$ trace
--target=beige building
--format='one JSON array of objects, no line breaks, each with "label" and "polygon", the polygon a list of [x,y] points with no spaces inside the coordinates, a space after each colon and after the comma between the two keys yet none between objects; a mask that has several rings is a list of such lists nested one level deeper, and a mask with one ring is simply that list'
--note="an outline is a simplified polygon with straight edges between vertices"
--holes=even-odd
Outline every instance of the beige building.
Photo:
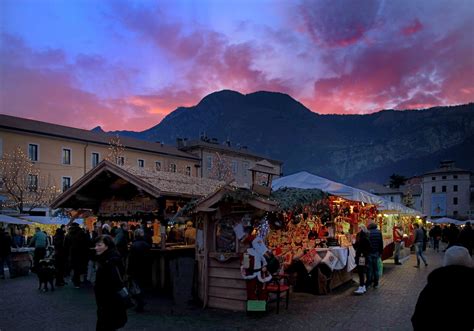
[{"label": "beige building", "polygon": [[439,168],[428,172],[423,175],[422,184],[422,191],[423,213],[430,218],[444,217],[445,216],[457,219],[464,219],[469,218],[470,204],[470,185],[471,187],[470,176],[471,172],[463,169],[456,168],[453,161],[442,161]]},{"label": "beige building", "polygon": [[[0,114],[0,158],[19,147],[26,153],[40,171],[41,177],[48,178],[48,185],[53,185],[63,192],[89,171],[110,155],[111,148],[110,141],[115,137],[104,133],[90,131]],[[147,171],[180,173],[192,177],[216,178],[216,168],[235,179],[239,186],[250,187],[252,180],[252,175],[250,169],[265,158],[250,152],[245,148],[232,148],[229,143],[221,145],[213,141],[196,141],[178,140],[178,147],[124,137],[120,137],[120,142],[124,149],[122,155],[115,160],[117,164],[127,168],[142,168]],[[279,175],[282,170],[282,162],[268,159]],[[6,200],[6,195],[0,183],[0,200]]]},{"label": "beige building", "polygon": [[[62,191],[68,188],[86,173],[107,157],[110,152],[110,140],[113,136],[101,133],[58,125],[0,114],[0,159],[7,153],[11,153],[18,146],[27,154],[41,172],[41,176],[49,178],[49,183],[56,186]],[[120,137],[120,142],[124,148],[123,155],[117,159],[116,163],[125,167],[136,167],[156,171],[165,171],[181,173],[193,177],[200,177],[200,159],[196,156],[177,149],[176,147],[124,137]]]},{"label": "beige building", "polygon": [[256,163],[263,160],[267,160],[273,167],[278,174],[282,174],[282,161],[273,160],[251,152],[244,146],[240,146],[232,147],[230,142],[219,143],[216,139],[209,139],[202,136],[200,140],[177,139],[177,145],[180,150],[196,155],[201,161],[201,165],[199,168],[200,176],[206,178],[215,178],[223,180],[233,178],[238,186],[250,188],[252,181],[252,175],[250,169],[255,167]]}]

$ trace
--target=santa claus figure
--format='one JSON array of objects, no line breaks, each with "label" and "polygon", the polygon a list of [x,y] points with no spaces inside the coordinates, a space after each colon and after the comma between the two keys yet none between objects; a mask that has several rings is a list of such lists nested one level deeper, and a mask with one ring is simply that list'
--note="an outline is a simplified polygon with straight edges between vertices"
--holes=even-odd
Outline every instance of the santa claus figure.
[{"label": "santa claus figure", "polygon": [[267,300],[268,296],[268,293],[265,288],[265,283],[269,282],[272,277],[266,267],[267,263],[264,255],[267,250],[262,238],[258,237],[257,238],[249,237],[243,242],[251,242],[251,245],[242,256],[241,267],[241,271],[242,277],[246,280],[247,296],[247,300]]}]

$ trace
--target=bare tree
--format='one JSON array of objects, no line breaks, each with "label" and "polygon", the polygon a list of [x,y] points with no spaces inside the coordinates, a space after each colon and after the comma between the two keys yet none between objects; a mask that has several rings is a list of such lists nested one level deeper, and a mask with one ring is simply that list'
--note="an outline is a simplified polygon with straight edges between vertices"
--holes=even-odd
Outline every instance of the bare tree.
[{"label": "bare tree", "polygon": [[225,158],[217,152],[216,151],[215,156],[215,157],[212,163],[209,175],[209,178],[218,180],[227,181],[234,179],[234,177],[232,173],[232,168],[230,162]]},{"label": "bare tree", "polygon": [[5,153],[2,159],[0,159],[0,179],[2,183],[3,189],[8,195],[8,199],[5,203],[5,207],[15,208],[21,213],[27,212],[39,207],[47,207],[54,198],[58,195],[59,191],[57,187],[51,184],[51,177],[41,176],[40,171],[21,148],[17,147],[12,153]]},{"label": "bare tree", "polygon": [[120,138],[117,134],[116,136],[111,138],[109,141],[108,156],[107,154],[106,160],[107,160],[113,163],[121,166],[125,166],[125,153],[124,155],[125,148],[123,144],[121,143]]}]

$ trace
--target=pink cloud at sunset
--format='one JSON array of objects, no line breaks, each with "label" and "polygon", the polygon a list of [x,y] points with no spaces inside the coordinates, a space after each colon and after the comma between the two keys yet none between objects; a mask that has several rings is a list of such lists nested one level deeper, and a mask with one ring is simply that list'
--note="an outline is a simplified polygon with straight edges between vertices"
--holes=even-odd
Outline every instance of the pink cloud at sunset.
[{"label": "pink cloud at sunset", "polygon": [[[446,1],[388,2],[371,0],[362,2],[318,0],[274,3],[273,7],[257,2],[244,10],[236,12],[230,4],[203,1],[198,8],[179,2],[125,2],[102,3],[97,8],[84,2],[50,3],[58,14],[69,15],[72,6],[83,9],[82,14],[66,25],[56,20],[44,21],[38,31],[29,28],[28,17],[13,0],[0,3],[7,20],[1,25],[0,52],[0,112],[8,114],[89,129],[100,125],[106,130],[143,130],[157,124],[168,114],[178,107],[195,105],[206,95],[218,90],[231,89],[245,94],[263,90],[288,93],[316,113],[358,114],[369,113],[389,108],[408,109],[471,102],[474,98],[474,46],[471,39],[474,10],[468,1],[461,0],[455,7]],[[83,32],[78,38],[72,39],[68,33],[77,33],[79,28]],[[41,13],[44,8],[32,2],[35,12]],[[89,18],[87,26],[80,21]]]}]

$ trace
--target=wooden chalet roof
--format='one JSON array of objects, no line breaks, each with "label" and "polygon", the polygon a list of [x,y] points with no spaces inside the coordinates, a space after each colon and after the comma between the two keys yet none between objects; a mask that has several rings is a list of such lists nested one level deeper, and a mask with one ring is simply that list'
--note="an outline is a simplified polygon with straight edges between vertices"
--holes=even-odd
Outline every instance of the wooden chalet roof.
[{"label": "wooden chalet roof", "polygon": [[246,200],[242,202],[244,202],[256,208],[266,211],[273,211],[277,210],[277,202],[266,198],[262,197],[248,189],[244,188],[240,188],[227,184],[208,196],[198,201],[194,207],[194,211],[210,212],[215,210],[213,207],[227,195],[239,197],[240,196]]},{"label": "wooden chalet roof", "polygon": [[280,175],[280,173],[275,168],[273,164],[266,160],[262,160],[258,162],[257,162],[254,167],[253,167],[248,170],[264,173],[274,175]]},{"label": "wooden chalet roof", "polygon": [[183,174],[148,170],[140,168],[124,168],[105,160],[83,176],[67,190],[56,198],[51,205],[52,208],[88,208],[92,209],[97,208],[101,201],[108,198],[118,196],[124,199],[131,199],[138,195],[147,195],[156,198],[164,196],[172,197],[197,198],[210,194],[226,183],[209,179],[186,176]]}]

